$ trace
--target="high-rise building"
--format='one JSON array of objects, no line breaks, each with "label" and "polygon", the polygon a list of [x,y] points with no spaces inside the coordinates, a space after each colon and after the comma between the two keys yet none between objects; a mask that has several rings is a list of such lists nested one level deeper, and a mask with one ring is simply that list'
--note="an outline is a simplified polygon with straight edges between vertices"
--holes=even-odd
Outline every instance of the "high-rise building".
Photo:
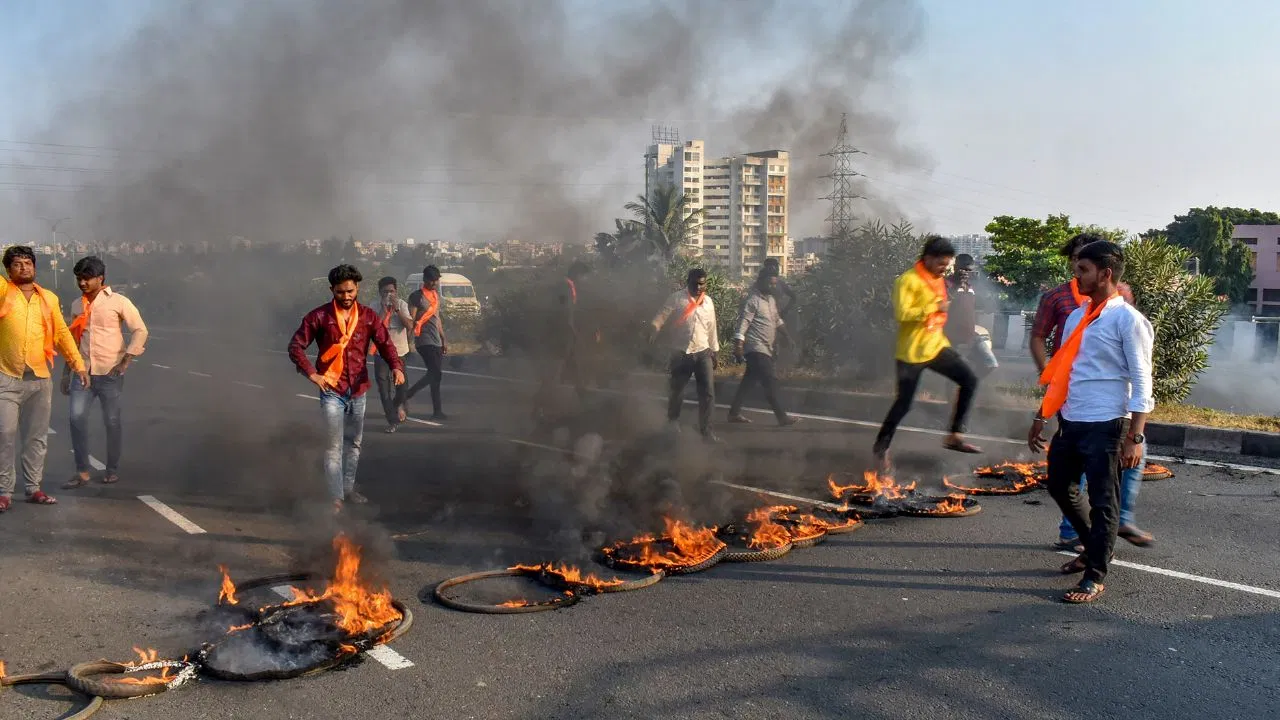
[{"label": "high-rise building", "polygon": [[711,159],[706,156],[704,142],[698,139],[681,143],[675,137],[656,138],[646,154],[646,192],[650,198],[658,187],[673,186],[686,195],[689,210],[705,210],[704,222],[689,240],[690,250],[706,260],[723,266],[731,277],[753,278],[767,258],[777,258],[785,274],[788,266],[787,244],[789,208],[789,157],[787,151],[769,150]]},{"label": "high-rise building", "polygon": [[977,262],[981,263],[994,252],[990,235],[980,234],[970,234],[968,235],[953,236],[949,238],[958,254],[968,254],[974,257]]}]

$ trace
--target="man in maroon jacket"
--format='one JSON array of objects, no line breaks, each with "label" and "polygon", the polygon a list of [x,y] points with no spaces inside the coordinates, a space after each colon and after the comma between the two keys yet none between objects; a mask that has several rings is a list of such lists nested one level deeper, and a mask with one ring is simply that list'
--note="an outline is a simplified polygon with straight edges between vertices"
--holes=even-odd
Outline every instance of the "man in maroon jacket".
[{"label": "man in maroon jacket", "polygon": [[[324,468],[336,510],[341,510],[345,499],[358,504],[367,502],[366,498],[354,489],[361,444],[366,403],[365,393],[370,385],[366,365],[371,341],[392,370],[394,384],[398,386],[405,383],[404,366],[386,328],[374,310],[356,303],[361,274],[353,265],[343,264],[332,269],[328,275],[334,300],[308,312],[289,343],[288,352],[297,369],[319,388],[321,405],[328,437]],[[314,366],[305,353],[314,339],[318,348],[317,361]]]}]

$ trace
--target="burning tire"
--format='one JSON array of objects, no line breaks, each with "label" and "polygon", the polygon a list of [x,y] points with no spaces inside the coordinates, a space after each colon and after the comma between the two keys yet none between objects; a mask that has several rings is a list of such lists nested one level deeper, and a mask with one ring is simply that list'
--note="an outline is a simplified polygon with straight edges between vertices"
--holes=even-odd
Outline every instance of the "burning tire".
[{"label": "burning tire", "polygon": [[901,509],[901,514],[914,517],[930,517],[937,518],[966,517],[978,514],[981,510],[981,505],[972,498],[956,496],[936,497],[916,496],[899,501]]},{"label": "burning tire", "polygon": [[787,529],[791,536],[791,543],[794,548],[799,549],[810,548],[825,540],[827,536],[827,529],[812,516],[797,514],[784,514],[776,517],[775,521]]},{"label": "burning tire", "polygon": [[757,549],[748,547],[740,538],[733,538],[735,542],[728,544],[721,562],[735,563],[748,562],[761,562],[774,560],[782,557],[789,553],[794,547],[793,543],[789,541],[782,545],[771,548]]},{"label": "burning tire", "polygon": [[[617,550],[614,554],[607,554],[603,556],[603,562],[610,567],[618,570],[629,571],[643,571],[650,570],[653,566],[644,561],[629,557],[628,548],[638,547],[643,543],[633,543],[614,546]],[[724,557],[728,549],[722,542],[721,547],[710,555],[698,561],[683,565],[671,564],[661,568],[668,576],[690,574],[706,570],[718,564]],[[634,557],[639,557],[640,553],[637,549]]]},{"label": "burning tire", "polygon": [[448,579],[438,584],[432,592],[436,601],[449,608],[466,612],[489,614],[516,614],[538,612],[558,609],[576,604],[580,599],[579,595],[570,591],[564,591],[561,595],[542,602],[533,602],[522,600],[513,600],[498,604],[474,603],[461,600],[449,596],[445,591],[470,582],[499,577],[528,577],[529,573],[521,570],[503,569],[468,574]]},{"label": "burning tire", "polygon": [[828,536],[833,536],[851,533],[863,527],[864,523],[860,514],[855,511],[841,511],[822,508],[815,508],[809,513],[822,524]]},{"label": "burning tire", "polygon": [[[78,664],[67,672],[65,685],[82,694],[110,699],[122,699],[144,697],[161,693],[192,680],[198,672],[198,665],[185,660],[158,660],[137,665],[107,661],[95,661]],[[146,677],[130,676],[134,673],[147,673]],[[151,674],[155,670],[162,671],[159,675]]]},{"label": "burning tire", "polygon": [[1174,477],[1174,474],[1167,468],[1163,466],[1155,464],[1147,464],[1143,473],[1143,481],[1151,481],[1167,479]]},{"label": "burning tire", "polygon": [[588,595],[624,592],[641,589],[654,585],[665,577],[665,572],[660,569],[652,570],[642,577],[628,581],[616,578],[602,579],[591,573],[584,574],[578,568],[562,564],[545,563],[537,566],[518,565],[508,569],[518,571],[555,590],[572,592],[576,595]]},{"label": "burning tire", "polygon": [[942,479],[945,487],[971,495],[986,495],[991,496],[1024,494],[1044,487],[1038,482],[1027,483],[982,475],[976,475],[980,479],[992,479],[993,482],[985,483],[964,479],[959,476],[947,476]]}]

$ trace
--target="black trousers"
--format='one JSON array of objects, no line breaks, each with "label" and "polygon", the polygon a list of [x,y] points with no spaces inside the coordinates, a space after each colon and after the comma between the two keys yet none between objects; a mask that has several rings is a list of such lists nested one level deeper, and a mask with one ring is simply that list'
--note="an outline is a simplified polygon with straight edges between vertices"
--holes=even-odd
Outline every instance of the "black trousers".
[{"label": "black trousers", "polygon": [[[1120,467],[1122,443],[1129,429],[1129,419],[1119,418],[1114,420],[1099,422],[1073,422],[1059,419],[1059,427],[1051,442],[1048,453],[1048,491],[1085,545],[1087,562],[1084,579],[1101,582],[1107,574],[1109,561],[1114,549],[1119,523],[1119,501],[1122,471]],[[1082,472],[1086,479],[1089,502],[1088,513],[1079,489],[1079,482]]]},{"label": "black trousers", "polygon": [[888,450],[897,428],[910,409],[924,370],[932,370],[959,384],[959,392],[953,412],[950,430],[954,433],[962,433],[965,429],[965,422],[978,386],[978,378],[959,353],[949,347],[944,349],[935,357],[926,363],[907,363],[900,361],[896,362],[897,380],[897,392],[895,400],[883,422],[873,447],[878,454]]},{"label": "black trousers", "polygon": [[394,385],[393,375],[390,365],[379,355],[375,353],[374,358],[375,379],[381,404],[388,424],[395,426],[400,423],[398,411],[400,407],[406,405],[408,384]]},{"label": "black trousers", "polygon": [[698,426],[701,433],[707,436],[711,431],[711,418],[714,405],[714,380],[713,353],[710,349],[695,353],[673,353],[670,362],[670,369],[668,419],[673,421],[679,418],[683,404],[684,390],[691,375],[695,379],[699,409]]},{"label": "black trousers", "polygon": [[433,407],[433,413],[442,414],[441,393],[441,383],[443,375],[443,352],[442,347],[429,345],[417,345],[416,350],[423,360],[427,370],[424,376],[415,383],[408,391],[406,400],[411,399],[425,387],[429,385]]},{"label": "black trousers", "polygon": [[578,360],[576,346],[570,344],[565,351],[540,360],[538,367],[539,385],[534,397],[534,415],[546,412],[554,400],[557,386],[565,383],[572,384],[580,402],[585,401],[586,393]]},{"label": "black trousers", "polygon": [[752,352],[746,354],[746,370],[734,396],[729,413],[731,417],[740,414],[747,392],[757,383],[763,387],[766,399],[779,423],[787,421],[787,414],[781,406],[776,393],[775,362],[773,357],[764,353]]}]

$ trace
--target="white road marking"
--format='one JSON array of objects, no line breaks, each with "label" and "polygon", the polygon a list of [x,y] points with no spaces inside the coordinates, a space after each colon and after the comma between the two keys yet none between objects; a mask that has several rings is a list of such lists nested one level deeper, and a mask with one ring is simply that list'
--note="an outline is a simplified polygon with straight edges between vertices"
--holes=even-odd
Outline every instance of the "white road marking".
[{"label": "white road marking", "polygon": [[233,385],[234,384],[257,389],[265,389],[264,386],[244,381],[240,381],[236,380],[238,381],[233,381]]},{"label": "white road marking", "polygon": [[321,399],[317,396],[310,395],[299,393],[295,396],[301,398],[315,401],[319,401]]},{"label": "white road marking", "polygon": [[811,504],[832,510],[840,510],[842,506],[831,502],[814,500],[810,498],[783,493],[756,487],[737,484],[716,480],[712,483],[731,488],[754,492],[783,499]]},{"label": "white road marking", "polygon": [[89,454],[89,462],[90,466],[97,470],[101,471],[107,469],[104,463],[95,457]]},{"label": "white road marking", "polygon": [[165,504],[154,497],[149,495],[141,495],[137,498],[150,507],[162,516],[185,531],[190,534],[206,534],[205,530],[192,522]]},{"label": "white road marking", "polygon": [[[1240,591],[1275,598],[1280,598],[1280,591],[1273,590],[1227,581],[1141,564],[1120,560],[1112,560],[1110,564],[1151,573]],[[1059,550],[1058,554],[1076,558],[1076,553]]]},{"label": "white road marking", "polygon": [[[413,662],[404,657],[387,645],[377,645],[364,653],[389,669],[394,670],[406,669],[414,666]],[[271,587],[275,593],[285,599],[292,599],[293,595],[291,588],[285,585]]]},{"label": "white road marking", "polygon": [[514,438],[508,438],[510,443],[561,453],[571,454],[576,456],[577,453],[569,449],[552,446],[533,442]]},{"label": "white road marking", "polygon": [[406,416],[406,421],[413,422],[420,424],[436,427],[442,427],[442,424],[438,422],[432,421]]},{"label": "white road marking", "polygon": [[204,373],[191,370],[187,370],[188,374],[195,376],[209,378],[214,377],[210,374]]},{"label": "white road marking", "polygon": [[1239,464],[1227,462],[1202,460],[1197,459],[1155,455],[1147,455],[1149,460],[1172,463],[1178,463],[1202,467],[1229,469],[1248,472],[1254,472],[1267,474],[1280,475],[1280,469]]},{"label": "white road marking", "polygon": [[51,435],[55,435],[58,433],[51,427],[50,427],[47,432]]},{"label": "white road marking", "polygon": [[151,363],[151,366],[158,368],[165,369],[171,369],[171,367],[169,366],[155,363]]}]

